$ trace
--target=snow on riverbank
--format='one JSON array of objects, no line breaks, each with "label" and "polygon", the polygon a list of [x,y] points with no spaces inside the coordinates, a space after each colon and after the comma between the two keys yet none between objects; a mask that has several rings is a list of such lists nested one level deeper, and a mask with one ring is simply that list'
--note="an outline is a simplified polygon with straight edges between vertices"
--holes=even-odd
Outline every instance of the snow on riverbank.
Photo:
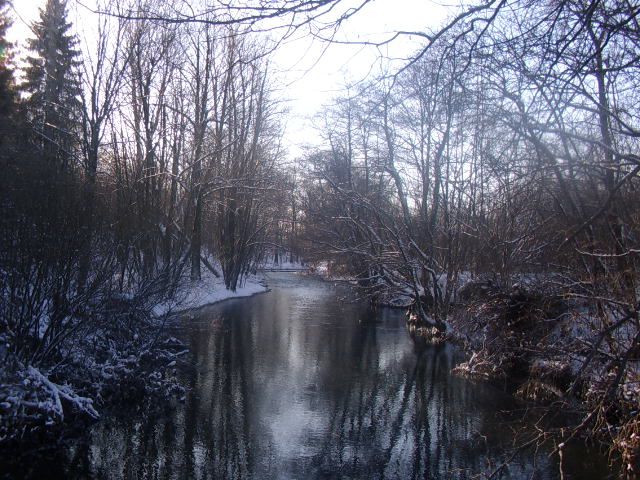
[{"label": "snow on riverbank", "polygon": [[185,281],[175,299],[161,303],[153,308],[153,312],[157,317],[169,313],[175,313],[201,307],[219,302],[227,299],[247,297],[260,293],[269,291],[264,278],[259,275],[252,275],[245,279],[242,285],[237,288],[235,292],[225,289],[224,279],[216,277],[208,270],[203,270],[201,280],[193,282],[189,280]]},{"label": "snow on riverbank", "polygon": [[0,332],[0,408],[0,449],[31,447],[69,433],[85,421],[99,418],[101,410],[107,406],[145,402],[156,404],[163,402],[183,401],[185,390],[177,378],[175,367],[182,356],[189,352],[185,344],[163,332],[166,315],[207,305],[231,298],[246,297],[269,290],[262,276],[250,276],[233,292],[226,289],[222,278],[217,277],[212,271],[218,265],[211,261],[199,282],[192,282],[186,274],[182,279],[172,300],[164,300],[157,294],[129,292],[117,294],[108,291],[79,314],[69,315],[56,323],[66,328],[67,337],[60,341],[52,335],[41,335],[35,338],[42,344],[36,353],[51,349],[54,353],[49,356],[21,358],[15,353],[20,346],[7,332]]}]

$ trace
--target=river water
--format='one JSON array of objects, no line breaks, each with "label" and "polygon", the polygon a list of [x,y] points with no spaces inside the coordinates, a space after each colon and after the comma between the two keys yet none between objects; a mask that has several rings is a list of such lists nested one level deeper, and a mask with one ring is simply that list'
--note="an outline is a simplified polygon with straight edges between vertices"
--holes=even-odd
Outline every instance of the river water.
[{"label": "river water", "polygon": [[269,273],[270,292],[247,299],[231,300],[199,310],[171,324],[172,333],[187,343],[193,355],[178,373],[189,390],[185,402],[165,412],[116,414],[92,427],[85,440],[65,449],[52,463],[37,467],[48,478],[157,479],[204,479],[241,478],[274,479],[354,478],[365,479],[388,478],[470,479],[495,469],[508,457],[511,462],[495,478],[524,479],[603,479],[609,475],[606,460],[577,445],[567,450],[561,471],[557,457],[544,448],[513,453],[512,447],[516,434],[533,430],[530,420],[522,420],[524,407],[498,388],[452,376],[449,372],[462,358],[453,346],[416,346],[406,332],[403,312],[385,309],[373,310],[364,303],[355,302],[349,290],[296,274]]}]

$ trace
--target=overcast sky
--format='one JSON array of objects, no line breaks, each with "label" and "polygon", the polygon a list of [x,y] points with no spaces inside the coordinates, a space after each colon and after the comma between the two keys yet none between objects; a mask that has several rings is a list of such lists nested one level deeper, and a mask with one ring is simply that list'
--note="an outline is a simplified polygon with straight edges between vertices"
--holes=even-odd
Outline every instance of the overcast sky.
[{"label": "overcast sky", "polygon": [[[327,45],[303,35],[301,30],[298,35],[284,43],[276,52],[272,62],[273,72],[277,79],[278,93],[287,103],[290,114],[286,120],[285,143],[292,157],[298,155],[306,143],[314,144],[319,140],[311,125],[311,119],[318,110],[340,92],[346,83],[356,83],[378,68],[381,54],[398,57],[409,54],[420,46],[419,39],[406,37],[393,43],[392,47],[381,52],[371,47],[348,45]],[[442,3],[429,0],[373,0],[341,27],[338,39],[355,41],[380,39],[397,30],[420,31],[435,27],[444,20],[448,10]],[[46,0],[14,0],[14,25],[9,34],[9,39],[24,47],[24,40],[31,35],[29,26],[38,16],[38,9],[44,5]],[[92,13],[82,6],[94,2],[85,0],[78,4],[76,0],[68,0],[71,21],[77,26],[90,24]]]},{"label": "overcast sky", "polygon": [[[336,44],[328,46],[307,37],[294,40],[276,52],[274,60],[286,79],[287,90],[282,94],[290,99],[291,114],[288,120],[286,140],[295,153],[306,142],[315,140],[309,118],[342,90],[346,83],[357,83],[379,68],[381,54],[392,57],[407,56],[421,45],[417,38],[403,38],[394,42],[391,47],[381,52],[372,47]],[[378,40],[388,37],[390,33],[400,30],[411,31],[423,31],[428,28],[433,28],[443,21],[448,9],[430,0],[374,0],[343,26],[338,36],[340,40],[360,41],[365,40]]]}]

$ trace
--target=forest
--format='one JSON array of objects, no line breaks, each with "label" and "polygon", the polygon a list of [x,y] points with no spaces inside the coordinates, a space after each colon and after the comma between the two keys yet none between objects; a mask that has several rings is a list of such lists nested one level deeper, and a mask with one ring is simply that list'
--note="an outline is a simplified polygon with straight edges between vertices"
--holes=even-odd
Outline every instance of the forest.
[{"label": "forest", "polygon": [[640,292],[638,269],[640,250],[640,3],[628,0],[491,0],[466,2],[435,29],[393,32],[380,41],[352,41],[380,51],[399,39],[411,39],[416,47],[381,73],[350,86],[316,115],[321,141],[292,162],[281,142],[286,111],[276,94],[269,61],[279,37],[304,30],[330,45],[352,17],[363,15],[370,0],[355,4],[342,0],[172,4],[155,0],[112,1],[95,9],[96,35],[81,40],[69,20],[67,0],[44,1],[26,52],[19,52],[5,37],[12,21],[8,0],[0,0],[0,358],[0,442],[19,442],[64,422],[65,411],[97,418],[99,405],[140,393],[182,396],[184,390],[161,366],[182,354],[185,346],[162,332],[168,313],[158,314],[154,306],[178,297],[207,275],[218,278],[233,292],[277,253],[350,283],[373,304],[407,308],[409,333],[422,343],[456,342],[470,355],[455,371],[460,375],[492,381],[513,380],[520,397],[577,412],[579,419],[563,438],[589,436],[610,445],[631,478],[640,470]]}]

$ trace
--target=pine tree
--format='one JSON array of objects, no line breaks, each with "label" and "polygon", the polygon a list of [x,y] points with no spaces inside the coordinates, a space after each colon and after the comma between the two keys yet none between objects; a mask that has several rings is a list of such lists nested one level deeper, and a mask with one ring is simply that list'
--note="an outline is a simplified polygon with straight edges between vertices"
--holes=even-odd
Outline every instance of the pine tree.
[{"label": "pine tree", "polygon": [[[7,126],[9,117],[14,109],[15,103],[15,93],[13,75],[13,70],[11,60],[11,44],[7,41],[6,36],[7,31],[11,24],[11,22],[7,13],[8,0],[0,0],[0,136],[5,132],[1,131]],[[0,137],[0,144],[2,139]]]},{"label": "pine tree", "polygon": [[27,106],[32,124],[36,134],[36,143],[46,159],[53,162],[62,169],[68,168],[77,148],[77,139],[81,121],[80,82],[79,74],[80,54],[76,47],[78,42],[75,36],[70,33],[72,25],[67,20],[66,0],[47,0],[45,9],[40,11],[40,20],[32,26],[36,37],[28,41],[28,48],[37,55],[28,57],[23,88],[29,95]]}]

